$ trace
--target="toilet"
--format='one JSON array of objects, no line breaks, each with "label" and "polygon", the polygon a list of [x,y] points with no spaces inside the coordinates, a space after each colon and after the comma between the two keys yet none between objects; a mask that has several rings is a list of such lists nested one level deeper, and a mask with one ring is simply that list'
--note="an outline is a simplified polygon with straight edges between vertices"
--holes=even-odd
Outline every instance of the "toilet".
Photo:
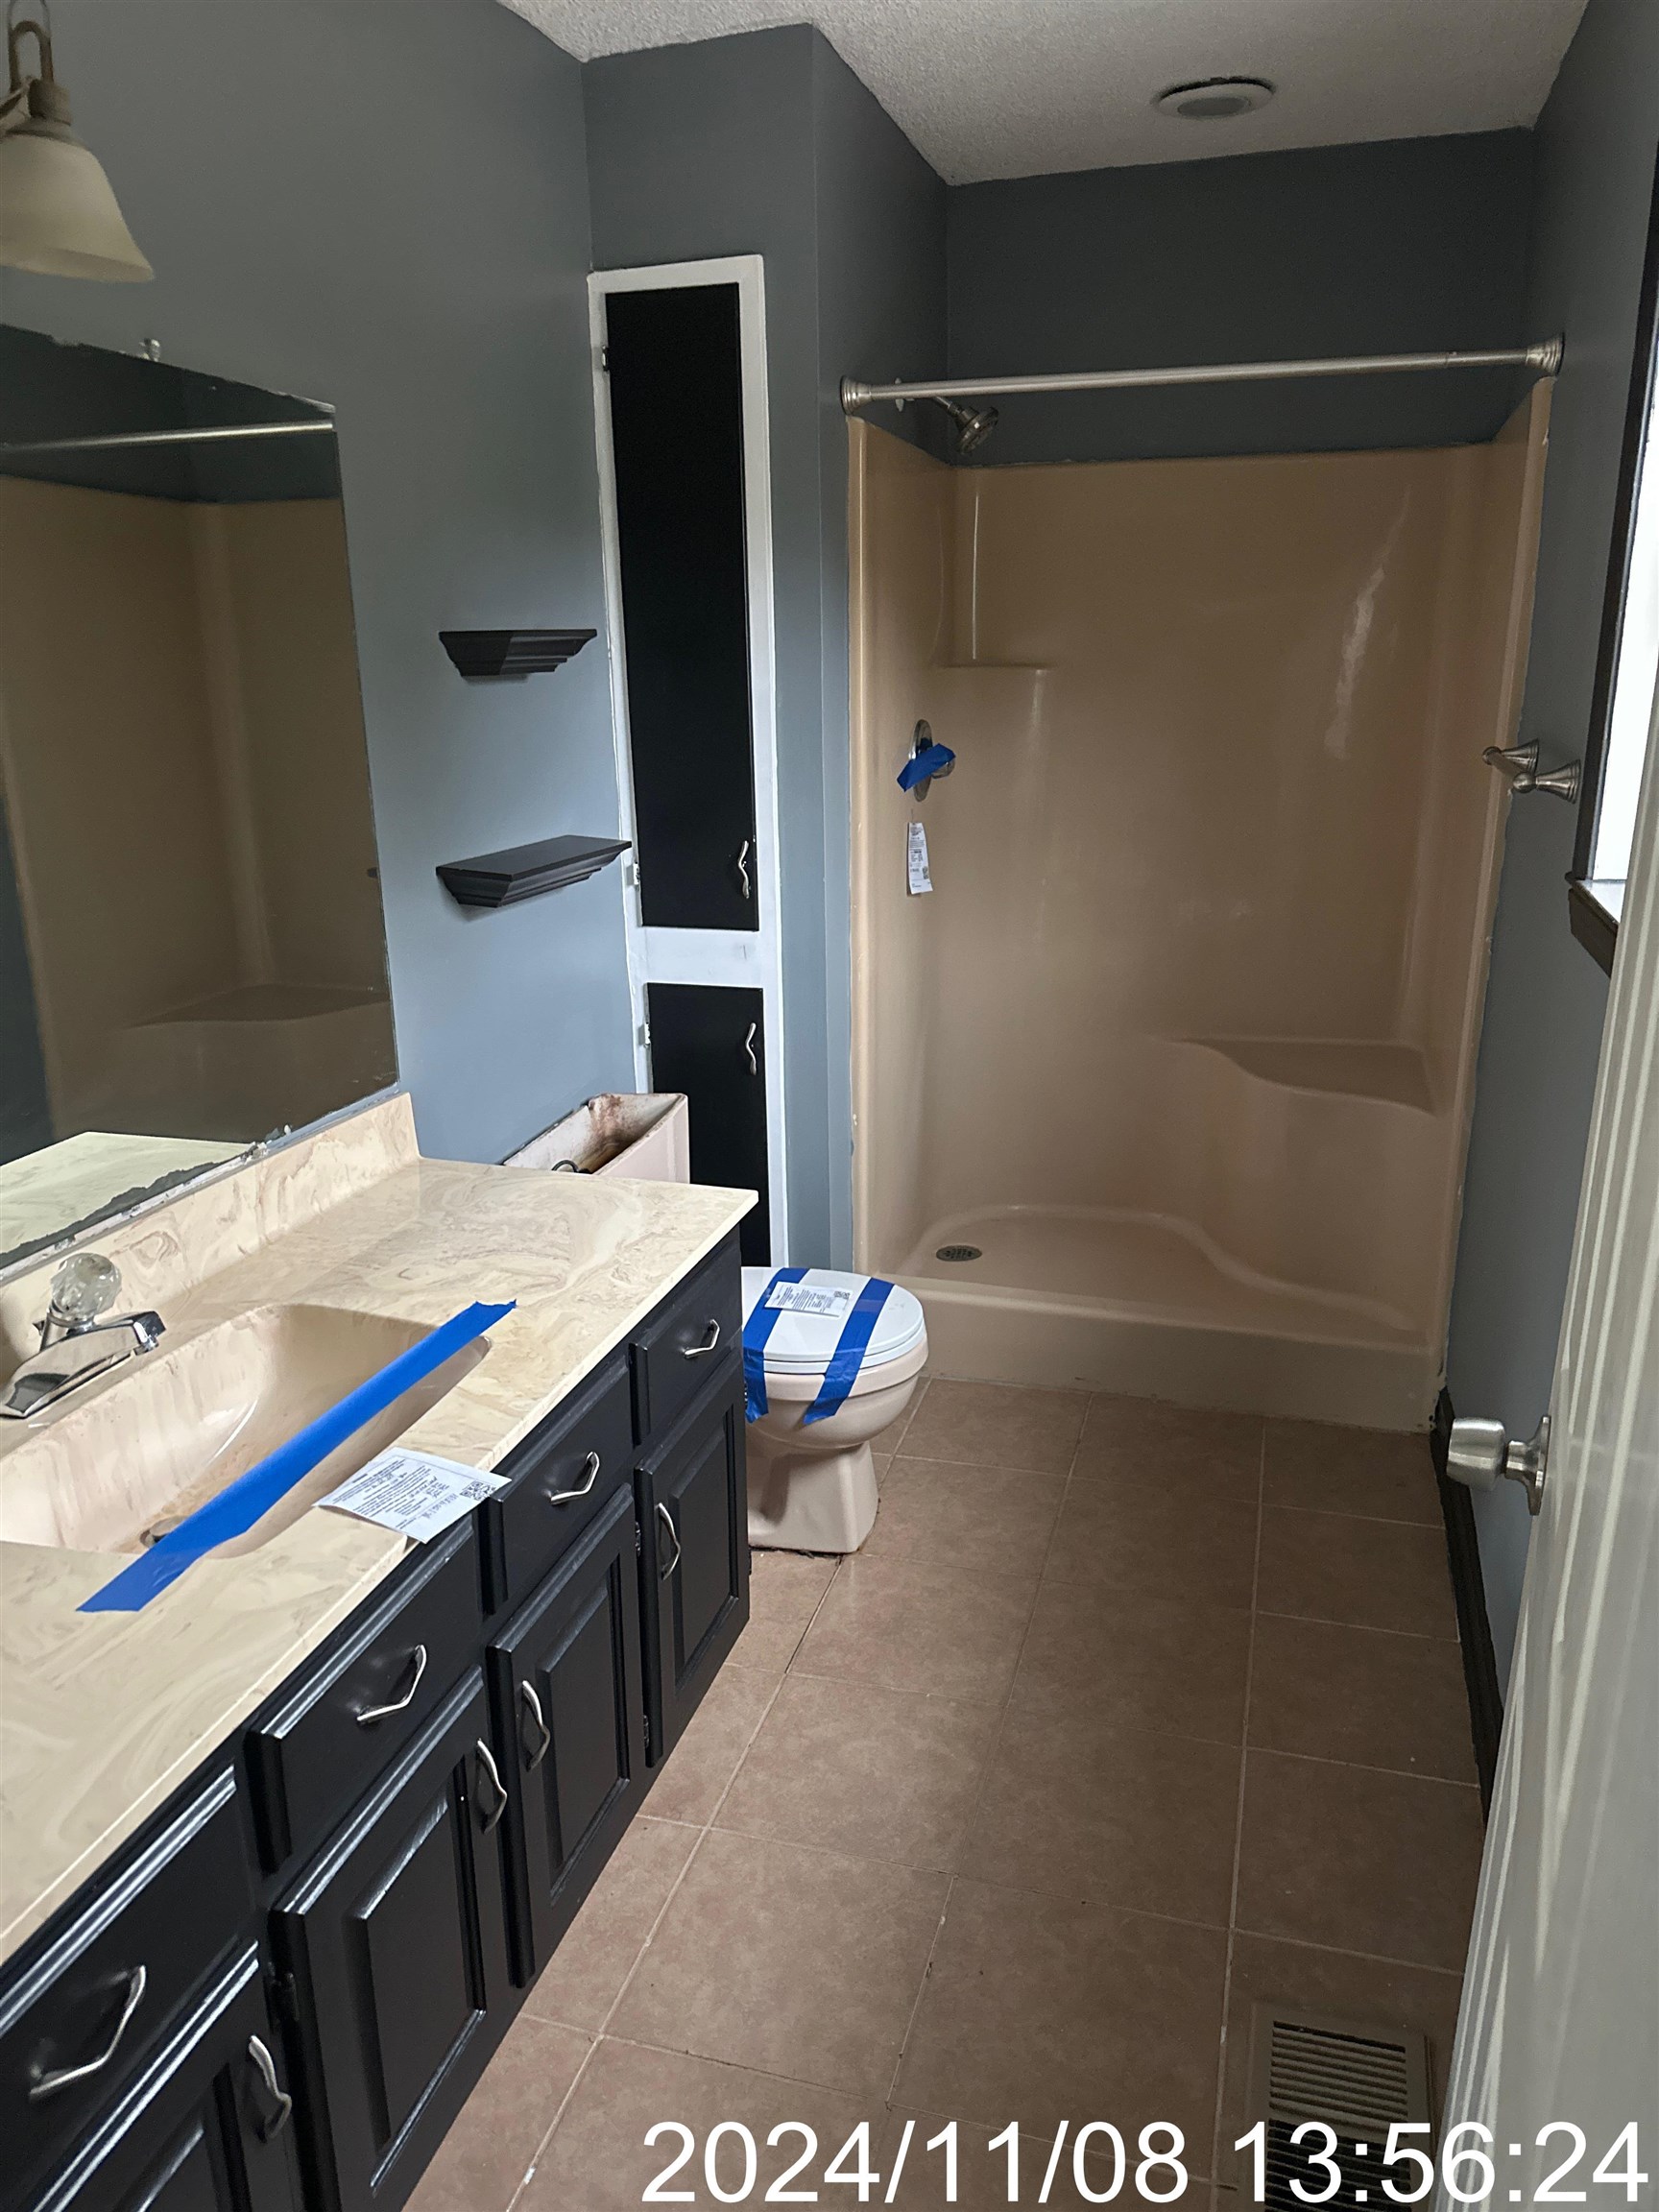
[{"label": "toilet", "polygon": [[[869,1276],[812,1268],[781,1288],[791,1303],[783,1310],[763,1305],[777,1278],[769,1266],[743,1269],[746,1366],[763,1368],[765,1410],[751,1418],[748,1429],[748,1528],[752,1546],[817,1552],[850,1552],[857,1550],[875,1523],[878,1496],[870,1442],[905,1410],[927,1358],[925,1313],[917,1297],[898,1285],[890,1286],[839,1407],[811,1424],[805,1417],[819,1398],[851,1312],[873,1281]],[[769,1326],[758,1325],[757,1309],[774,1313]],[[752,1351],[753,1339],[764,1332],[765,1342]]]}]

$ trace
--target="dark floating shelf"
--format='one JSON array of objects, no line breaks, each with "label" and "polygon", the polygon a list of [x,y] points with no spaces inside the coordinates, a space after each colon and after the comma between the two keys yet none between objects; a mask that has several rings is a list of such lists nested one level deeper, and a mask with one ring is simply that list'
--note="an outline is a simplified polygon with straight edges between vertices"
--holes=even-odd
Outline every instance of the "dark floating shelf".
[{"label": "dark floating shelf", "polygon": [[452,630],[439,632],[439,638],[460,674],[466,679],[513,678],[558,669],[597,634],[591,627],[583,629]]},{"label": "dark floating shelf", "polygon": [[464,906],[491,909],[520,902],[586,879],[631,848],[628,842],[565,835],[438,866],[436,874],[457,902]]}]

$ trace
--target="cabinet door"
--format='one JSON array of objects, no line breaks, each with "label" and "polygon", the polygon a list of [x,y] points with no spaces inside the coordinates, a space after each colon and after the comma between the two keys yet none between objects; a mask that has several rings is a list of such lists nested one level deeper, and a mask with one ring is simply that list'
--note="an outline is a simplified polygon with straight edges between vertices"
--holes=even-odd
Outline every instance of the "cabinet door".
[{"label": "cabinet door", "polygon": [[741,1222],[738,1233],[743,1263],[763,1264],[770,1259],[765,1027],[762,992],[754,988],[652,983],[646,989],[653,1085],[658,1089],[685,1092],[688,1097],[691,1175],[694,1182],[757,1190],[760,1203]]},{"label": "cabinet door", "polygon": [[84,2138],[36,2203],[37,2212],[299,2212],[301,2195],[293,2147],[292,2105],[282,2077],[280,2046],[269,2023],[259,1960],[250,1951],[238,1960],[195,2009],[100,2127]]},{"label": "cabinet door", "polygon": [[638,1472],[638,1484],[646,1617],[647,1690],[653,1765],[670,1751],[749,1617],[749,1563],[744,1451],[744,1393],[740,1359],[733,1358]]},{"label": "cabinet door", "polygon": [[278,1959],[285,1971],[302,2052],[305,2131],[318,2196],[346,2212],[402,2201],[456,2114],[506,2027],[509,1990],[505,1911],[506,1792],[492,1745],[485,1683],[475,1671],[458,1690],[272,1915]]},{"label": "cabinet door", "polygon": [[513,1816],[521,1836],[515,1952],[518,1979],[526,1983],[544,1965],[635,1811],[645,1786],[646,1757],[638,1585],[639,1545],[632,1487],[617,1495],[599,1522],[490,1647],[488,1657],[504,1751],[517,1772]]}]

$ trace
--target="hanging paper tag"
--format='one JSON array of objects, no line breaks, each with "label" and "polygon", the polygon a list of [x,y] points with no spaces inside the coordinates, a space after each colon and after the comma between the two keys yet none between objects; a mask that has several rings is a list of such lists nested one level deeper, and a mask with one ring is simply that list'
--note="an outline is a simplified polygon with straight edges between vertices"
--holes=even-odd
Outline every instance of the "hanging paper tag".
[{"label": "hanging paper tag", "polygon": [[779,1310],[806,1312],[840,1319],[851,1310],[855,1293],[848,1287],[820,1286],[803,1283],[777,1283],[764,1300],[767,1307]]},{"label": "hanging paper tag", "polygon": [[926,828],[921,822],[912,821],[907,824],[907,884],[909,896],[930,893],[933,887],[931,883]]},{"label": "hanging paper tag", "polygon": [[508,1479],[417,1451],[394,1448],[380,1454],[321,1503],[423,1543],[453,1525],[485,1498],[504,1486]]}]

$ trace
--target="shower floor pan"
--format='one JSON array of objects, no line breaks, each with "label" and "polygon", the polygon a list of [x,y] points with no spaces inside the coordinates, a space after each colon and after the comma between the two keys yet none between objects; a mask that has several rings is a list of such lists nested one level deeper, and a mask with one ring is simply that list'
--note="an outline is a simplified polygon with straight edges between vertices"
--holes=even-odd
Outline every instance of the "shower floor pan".
[{"label": "shower floor pan", "polygon": [[[1439,1382],[1439,1360],[1406,1315],[1381,1304],[1274,1281],[1242,1269],[1188,1223],[1170,1217],[1094,1209],[1005,1207],[952,1214],[930,1224],[895,1272],[926,1306],[933,1373],[994,1381],[1102,1389],[1265,1413],[1404,1430],[1426,1426]],[[938,1259],[940,1246],[977,1245],[982,1257],[967,1262]]]}]

